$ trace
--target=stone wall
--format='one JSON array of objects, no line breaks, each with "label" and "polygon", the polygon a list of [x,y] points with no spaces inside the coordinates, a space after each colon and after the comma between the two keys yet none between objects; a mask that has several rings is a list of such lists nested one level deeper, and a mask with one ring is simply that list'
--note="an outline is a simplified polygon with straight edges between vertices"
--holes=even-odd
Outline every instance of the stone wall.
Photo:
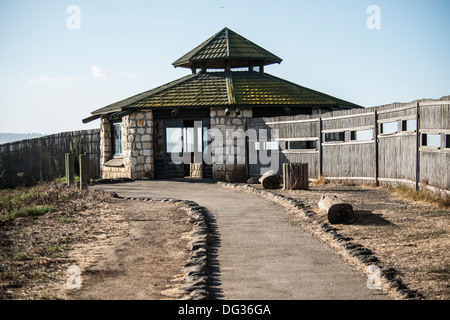
[{"label": "stone wall", "polygon": [[125,170],[130,173],[129,177],[133,179],[154,178],[153,136],[153,112],[150,110],[142,110],[124,117],[122,123],[123,123],[124,159]]},{"label": "stone wall", "polygon": [[212,130],[217,129],[221,131],[223,138],[223,146],[216,146],[212,148],[212,155],[214,163],[212,167],[213,175],[213,179],[235,181],[246,180],[247,176],[246,172],[245,155],[245,146],[239,146],[233,135],[234,131],[241,129],[244,133],[246,129],[247,118],[252,118],[252,108],[242,108],[240,113],[238,116],[234,108],[230,108],[230,114],[226,116],[224,107],[218,108],[212,107],[210,110],[210,126]]},{"label": "stone wall", "polygon": [[101,118],[101,168],[102,178],[106,179],[123,178],[139,179],[148,178],[154,178],[153,141],[153,114],[151,110],[149,111],[142,110],[128,115],[122,118],[122,128],[123,156],[113,159],[112,152],[112,139],[110,122],[105,118]]}]

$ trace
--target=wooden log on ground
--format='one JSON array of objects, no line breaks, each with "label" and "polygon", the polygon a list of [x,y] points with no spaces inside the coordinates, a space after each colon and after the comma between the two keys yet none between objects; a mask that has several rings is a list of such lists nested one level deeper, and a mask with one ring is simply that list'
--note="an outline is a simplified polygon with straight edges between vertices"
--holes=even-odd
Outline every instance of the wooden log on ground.
[{"label": "wooden log on ground", "polygon": [[253,178],[249,178],[247,181],[247,184],[258,184],[260,183],[258,178],[252,177]]},{"label": "wooden log on ground", "polygon": [[335,196],[322,196],[318,204],[319,209],[326,213],[327,213],[329,222],[332,224],[350,223],[354,217],[354,213],[353,208],[350,204],[345,202],[339,198]]},{"label": "wooden log on ground", "polygon": [[287,190],[307,190],[309,186],[308,163],[283,163],[283,188]]},{"label": "wooden log on ground", "polygon": [[264,174],[264,175],[259,178],[259,181],[262,185],[264,189],[275,189],[279,187],[280,185],[279,175],[275,172],[272,170],[269,171]]}]

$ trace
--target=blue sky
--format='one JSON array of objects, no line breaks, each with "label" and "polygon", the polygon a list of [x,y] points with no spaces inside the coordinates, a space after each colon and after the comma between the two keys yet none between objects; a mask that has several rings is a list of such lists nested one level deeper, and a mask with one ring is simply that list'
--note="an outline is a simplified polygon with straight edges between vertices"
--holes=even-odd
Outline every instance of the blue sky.
[{"label": "blue sky", "polygon": [[[406,102],[423,98],[439,98],[450,93],[450,0],[419,1],[415,0],[339,0],[294,1],[284,0],[190,0],[151,1],[55,0],[0,0],[0,132],[26,133],[30,132],[51,133],[99,127],[98,120],[85,125],[81,122],[91,111],[149,89],[153,88],[190,73],[189,69],[173,68],[172,62],[226,26],[284,59],[281,64],[266,67],[266,72],[296,83],[367,107],[397,102]],[[73,13],[66,10],[72,4],[80,9],[80,29],[69,29],[66,23]],[[380,29],[369,29],[366,22],[374,14],[366,9],[371,5],[377,5],[380,10]]]}]

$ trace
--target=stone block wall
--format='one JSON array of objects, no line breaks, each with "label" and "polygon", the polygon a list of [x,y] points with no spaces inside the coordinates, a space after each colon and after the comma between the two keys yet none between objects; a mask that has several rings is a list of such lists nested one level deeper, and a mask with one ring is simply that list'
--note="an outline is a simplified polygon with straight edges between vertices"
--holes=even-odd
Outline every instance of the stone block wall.
[{"label": "stone block wall", "polygon": [[[113,159],[112,135],[110,122],[105,118],[101,118],[101,152],[100,156],[102,178],[115,178],[124,177],[134,179],[153,179],[155,175],[154,152],[153,148],[154,128],[153,112],[149,110],[140,110],[123,117],[122,124],[123,157]],[[245,181],[247,177],[245,158],[245,145],[239,145],[235,135],[246,131],[247,119],[252,117],[252,108],[242,108],[240,114],[237,114],[234,108],[230,108],[230,114],[226,116],[224,107],[211,107],[210,112],[210,128],[218,130],[222,133],[223,142],[212,148],[213,166],[212,164],[213,180]]]},{"label": "stone block wall", "polygon": [[102,179],[124,177],[133,179],[154,178],[153,140],[153,114],[151,110],[142,110],[130,114],[122,118],[122,128],[123,156],[117,159],[122,158],[122,162],[114,161],[110,161],[112,158],[112,150],[111,127],[109,122],[105,117],[101,121],[101,165]]},{"label": "stone block wall", "polygon": [[238,116],[234,108],[230,108],[230,114],[226,116],[224,107],[212,107],[210,110],[210,125],[211,129],[217,129],[221,131],[223,138],[223,142],[222,147],[218,146],[212,148],[212,155],[214,163],[212,167],[213,175],[213,179],[235,181],[244,181],[247,177],[246,173],[245,154],[245,145],[239,146],[235,138],[236,130],[242,129],[241,132],[245,132],[247,119],[252,117],[252,108],[241,108],[241,112]]},{"label": "stone block wall", "polygon": [[154,178],[154,167],[153,144],[153,112],[150,110],[141,110],[128,115],[123,118],[124,153],[124,164],[127,171],[130,172],[130,177],[133,179]]}]

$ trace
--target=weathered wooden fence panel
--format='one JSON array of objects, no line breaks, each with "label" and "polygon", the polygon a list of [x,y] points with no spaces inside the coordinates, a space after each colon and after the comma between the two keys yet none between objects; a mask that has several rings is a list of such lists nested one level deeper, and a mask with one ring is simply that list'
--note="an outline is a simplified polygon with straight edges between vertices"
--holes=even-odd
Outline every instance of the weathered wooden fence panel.
[{"label": "weathered wooden fence panel", "polygon": [[88,154],[92,177],[98,177],[100,174],[100,133],[98,129],[88,130],[60,133],[37,138],[0,145],[0,176],[3,171],[2,179],[0,181],[0,187],[11,187],[24,184],[29,185],[41,181],[50,181],[65,176],[65,154],[71,152],[70,144],[76,141],[81,141],[82,151]]},{"label": "weathered wooden fence panel", "polygon": [[[437,100],[422,100],[409,103],[397,103],[376,107],[337,111],[321,114],[247,119],[247,127],[261,129],[277,129],[279,133],[278,141],[280,156],[279,174],[283,164],[297,162],[308,163],[310,177],[318,177],[322,175],[329,180],[348,180],[360,182],[373,182],[387,184],[394,184],[399,182],[419,185],[421,183],[450,191],[450,96]],[[248,164],[249,175],[258,175],[260,164]]]}]

